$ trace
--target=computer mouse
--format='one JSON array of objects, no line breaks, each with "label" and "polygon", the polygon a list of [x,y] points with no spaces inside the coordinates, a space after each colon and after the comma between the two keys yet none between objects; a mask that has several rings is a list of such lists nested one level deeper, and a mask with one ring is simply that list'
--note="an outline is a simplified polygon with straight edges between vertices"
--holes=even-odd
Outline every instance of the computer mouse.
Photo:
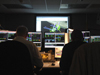
[{"label": "computer mouse", "polygon": [[55,66],[55,63],[50,64],[53,66]]}]

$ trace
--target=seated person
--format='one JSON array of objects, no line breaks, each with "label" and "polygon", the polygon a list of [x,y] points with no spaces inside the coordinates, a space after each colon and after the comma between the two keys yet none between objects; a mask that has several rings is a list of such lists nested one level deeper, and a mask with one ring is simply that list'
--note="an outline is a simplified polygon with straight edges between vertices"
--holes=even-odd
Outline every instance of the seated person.
[{"label": "seated person", "polygon": [[29,51],[31,56],[32,65],[33,69],[35,65],[37,69],[41,69],[43,66],[43,61],[38,49],[34,43],[26,40],[26,39],[28,35],[28,29],[24,26],[19,26],[16,30],[16,38],[15,36],[14,40],[22,43],[26,45]]},{"label": "seated person", "polygon": [[71,35],[71,38],[72,42],[70,42],[63,47],[62,54],[60,61],[60,68],[62,72],[63,75],[68,75],[69,69],[72,61],[73,55],[76,49],[81,45],[85,43],[84,41],[83,43],[83,36],[82,32],[78,30],[74,30]]},{"label": "seated person", "polygon": [[98,43],[88,43],[80,46],[75,52],[73,57],[71,66],[69,71],[69,75],[100,75],[100,42]]}]

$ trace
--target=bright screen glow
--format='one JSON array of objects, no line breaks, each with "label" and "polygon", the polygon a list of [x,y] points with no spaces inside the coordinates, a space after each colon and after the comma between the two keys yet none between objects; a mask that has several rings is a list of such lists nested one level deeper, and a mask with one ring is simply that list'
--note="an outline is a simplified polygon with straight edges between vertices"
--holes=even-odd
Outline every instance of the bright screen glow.
[{"label": "bright screen glow", "polygon": [[56,17],[58,16],[37,16],[36,19],[36,31],[42,31],[43,33],[46,32],[65,32],[65,29],[69,27],[69,16],[64,16],[66,17],[60,16]]},{"label": "bright screen glow", "polygon": [[63,47],[61,48],[55,48],[55,58],[61,58],[62,52]]}]

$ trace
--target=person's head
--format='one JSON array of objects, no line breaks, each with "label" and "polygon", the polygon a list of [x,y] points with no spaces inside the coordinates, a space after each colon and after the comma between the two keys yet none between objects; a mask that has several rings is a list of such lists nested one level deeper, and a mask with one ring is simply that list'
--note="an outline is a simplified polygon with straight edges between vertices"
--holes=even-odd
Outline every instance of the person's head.
[{"label": "person's head", "polygon": [[71,34],[71,40],[74,41],[83,41],[83,35],[81,31],[79,30],[74,30]]},{"label": "person's head", "polygon": [[16,36],[21,36],[25,38],[28,36],[28,28],[24,26],[19,26],[16,30]]}]

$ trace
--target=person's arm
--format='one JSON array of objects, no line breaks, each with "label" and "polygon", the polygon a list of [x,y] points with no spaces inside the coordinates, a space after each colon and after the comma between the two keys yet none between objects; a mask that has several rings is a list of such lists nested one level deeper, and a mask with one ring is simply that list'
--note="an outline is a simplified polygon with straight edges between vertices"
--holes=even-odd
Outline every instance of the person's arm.
[{"label": "person's arm", "polygon": [[43,67],[43,63],[42,56],[41,56],[39,51],[37,47],[36,47],[34,43],[32,46],[33,47],[33,51],[32,56],[33,64],[38,68],[42,68]]}]

